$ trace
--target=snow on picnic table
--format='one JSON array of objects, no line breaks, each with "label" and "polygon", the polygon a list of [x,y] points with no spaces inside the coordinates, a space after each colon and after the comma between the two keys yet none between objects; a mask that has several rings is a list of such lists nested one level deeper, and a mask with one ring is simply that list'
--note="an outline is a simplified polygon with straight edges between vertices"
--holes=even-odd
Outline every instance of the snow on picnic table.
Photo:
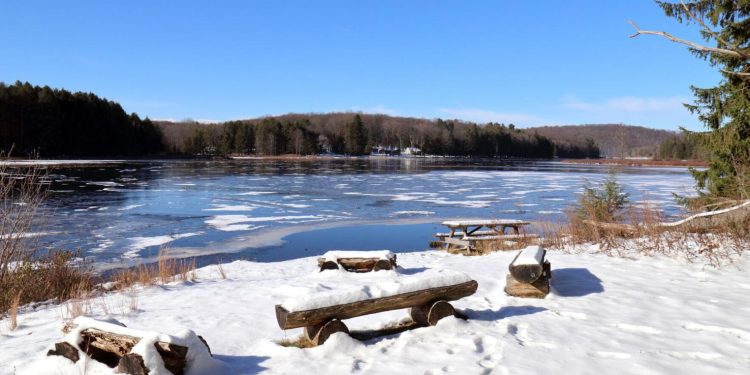
[{"label": "snow on picnic table", "polygon": [[[469,317],[468,321],[452,318],[442,319],[438,324],[360,343],[343,334],[335,334],[321,347],[302,349],[278,346],[277,340],[298,337],[302,329],[283,331],[277,327],[273,306],[291,297],[331,290],[356,274],[317,272],[315,257],[272,263],[234,262],[223,266],[228,279],[221,279],[215,265],[199,269],[196,283],[177,283],[138,290],[136,311],[130,311],[131,293],[114,293],[91,301],[93,318],[106,318],[104,309],[131,328],[173,334],[187,327],[206,338],[216,359],[224,363],[223,374],[249,374],[261,372],[276,374],[309,373],[332,374],[362,373],[375,374],[487,374],[534,374],[563,371],[575,374],[746,374],[750,366],[750,291],[749,260],[741,259],[738,268],[712,269],[668,259],[643,258],[634,260],[596,255],[547,253],[553,269],[553,292],[545,299],[524,299],[506,296],[504,292],[506,268],[516,252],[496,253],[479,257],[465,257],[432,251],[399,255],[400,272],[415,274],[442,269],[467,273],[480,284],[476,294],[452,303]],[[8,333],[6,320],[0,321],[0,374],[113,374],[113,370],[87,360],[88,369],[73,366],[67,359],[45,357],[48,347],[63,338],[60,328],[66,307],[52,306],[19,314],[19,329]],[[377,328],[406,317],[405,309],[346,320],[352,330]]]}]

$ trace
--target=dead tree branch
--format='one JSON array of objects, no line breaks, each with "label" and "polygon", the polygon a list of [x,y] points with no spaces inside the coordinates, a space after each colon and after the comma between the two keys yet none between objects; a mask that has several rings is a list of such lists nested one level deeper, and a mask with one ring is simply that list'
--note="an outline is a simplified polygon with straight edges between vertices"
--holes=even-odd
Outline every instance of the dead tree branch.
[{"label": "dead tree branch", "polygon": [[692,41],[676,37],[666,32],[660,31],[642,30],[631,20],[628,21],[635,30],[637,32],[629,37],[632,38],[642,35],[654,35],[661,36],[673,42],[686,45],[696,50],[727,55],[746,59],[750,58],[747,54],[733,49],[713,47],[710,47],[699,44]]}]

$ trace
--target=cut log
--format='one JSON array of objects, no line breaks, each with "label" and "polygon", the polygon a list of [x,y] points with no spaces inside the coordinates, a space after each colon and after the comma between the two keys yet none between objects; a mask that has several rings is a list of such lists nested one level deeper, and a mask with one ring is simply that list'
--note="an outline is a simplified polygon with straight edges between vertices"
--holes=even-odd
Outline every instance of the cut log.
[{"label": "cut log", "polygon": [[148,375],[149,371],[144,362],[142,356],[133,353],[129,353],[122,357],[119,361],[117,367],[117,372],[125,374],[134,375]]},{"label": "cut log", "polygon": [[[139,342],[141,338],[137,337],[107,332],[92,328],[88,328],[81,331],[81,335],[82,341],[80,345],[82,350],[88,354],[91,358],[112,368],[118,366],[121,359],[130,353],[133,347]],[[159,341],[154,344],[156,349],[162,357],[166,369],[176,375],[182,374],[186,365],[187,347]]]},{"label": "cut log", "polygon": [[70,360],[75,363],[79,360],[79,353],[77,348],[67,342],[59,342],[55,344],[55,348],[51,349],[47,352],[47,356],[61,356]]},{"label": "cut log", "polygon": [[478,286],[474,279],[466,282],[449,286],[430,288],[386,297],[371,299],[349,303],[302,311],[290,312],[280,305],[276,305],[276,318],[281,329],[287,329],[319,325],[332,319],[346,319],[369,314],[392,310],[424,305],[436,301],[443,300],[447,301],[456,300],[474,294]]},{"label": "cut log", "polygon": [[323,258],[319,258],[318,260],[319,268],[321,272],[325,270],[335,270],[339,268],[337,263],[333,261],[327,261]]},{"label": "cut log", "polygon": [[425,326],[432,326],[436,325],[438,321],[446,317],[455,315],[455,310],[451,304],[443,300],[428,304],[409,308],[409,315],[418,325]]},{"label": "cut log", "polygon": [[541,277],[541,276],[544,271],[544,258],[547,252],[540,246],[530,246],[520,251],[509,265],[509,271],[515,280],[524,283],[532,283]]},{"label": "cut log", "polygon": [[506,284],[504,291],[509,295],[517,297],[527,298],[531,297],[536,298],[544,298],[549,293],[551,273],[551,265],[547,260],[543,267],[543,272],[541,276],[532,283],[521,282],[517,280],[509,273],[506,277]]},{"label": "cut log", "polygon": [[324,323],[317,325],[305,327],[304,332],[306,338],[312,342],[315,346],[323,344],[332,334],[341,332],[349,334],[348,327],[344,323],[337,319],[333,319]]}]

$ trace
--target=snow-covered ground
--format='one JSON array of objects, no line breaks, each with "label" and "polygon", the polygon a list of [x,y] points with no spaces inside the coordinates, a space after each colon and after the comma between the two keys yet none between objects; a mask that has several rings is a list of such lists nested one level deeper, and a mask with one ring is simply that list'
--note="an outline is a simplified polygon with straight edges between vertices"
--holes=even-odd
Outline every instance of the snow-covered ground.
[{"label": "snow-covered ground", "polygon": [[[284,374],[306,373],[325,374],[354,373],[383,374],[537,374],[541,373],[606,374],[747,374],[750,367],[750,284],[747,259],[741,259],[737,265],[719,269],[667,259],[650,258],[626,259],[587,254],[565,254],[551,250],[547,255],[553,267],[553,292],[544,299],[524,299],[506,296],[503,290],[508,265],[516,252],[497,253],[479,257],[466,257],[431,251],[397,255],[401,278],[443,270],[465,272],[480,283],[476,294],[452,303],[471,319],[446,318],[433,327],[421,328],[360,343],[344,334],[335,334],[322,346],[305,350],[277,345],[278,340],[300,336],[301,329],[282,331],[277,326],[273,305],[292,299],[345,287],[360,276],[331,270],[318,274],[315,257],[272,263],[237,261],[223,266],[228,278],[222,279],[216,265],[198,269],[198,281],[149,287],[133,292],[112,293],[89,301],[94,318],[114,318],[134,329],[176,334],[187,327],[206,338],[224,374],[247,374],[261,372]],[[68,310],[64,305],[20,313],[18,330],[8,332],[8,320],[0,321],[0,374],[112,374],[110,369],[90,361],[81,361],[78,368],[65,359],[44,357],[49,346],[63,338],[60,328]],[[345,321],[351,330],[378,328],[406,317],[406,311],[400,310]]]}]

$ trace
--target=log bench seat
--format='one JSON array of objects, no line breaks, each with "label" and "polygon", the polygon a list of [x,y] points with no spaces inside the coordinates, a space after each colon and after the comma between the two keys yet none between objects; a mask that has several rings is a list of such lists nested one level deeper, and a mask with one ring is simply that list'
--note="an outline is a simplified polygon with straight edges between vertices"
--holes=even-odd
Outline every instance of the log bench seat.
[{"label": "log bench seat", "polygon": [[337,250],[335,251],[329,251],[317,259],[318,265],[320,271],[343,268],[345,271],[354,272],[367,272],[383,270],[391,270],[396,269],[397,265],[396,260],[396,255],[390,251],[386,250],[378,251],[345,251]]},{"label": "log bench seat", "polygon": [[545,259],[546,251],[540,246],[529,246],[518,253],[509,265],[509,272],[506,277],[506,283],[505,292],[509,295],[517,297],[526,297],[543,298],[549,293],[551,274],[551,265],[549,261]]},{"label": "log bench seat", "polygon": [[274,307],[279,327],[284,330],[304,327],[304,336],[314,345],[322,345],[331,334],[339,332],[349,333],[348,327],[341,320],[387,311],[408,308],[410,317],[418,326],[431,326],[436,324],[440,319],[457,314],[450,302],[474,294],[479,285],[466,274],[439,271],[425,276],[410,276],[396,277],[389,281],[356,287],[348,286],[339,290],[317,293],[304,297],[292,298],[285,302]]}]

